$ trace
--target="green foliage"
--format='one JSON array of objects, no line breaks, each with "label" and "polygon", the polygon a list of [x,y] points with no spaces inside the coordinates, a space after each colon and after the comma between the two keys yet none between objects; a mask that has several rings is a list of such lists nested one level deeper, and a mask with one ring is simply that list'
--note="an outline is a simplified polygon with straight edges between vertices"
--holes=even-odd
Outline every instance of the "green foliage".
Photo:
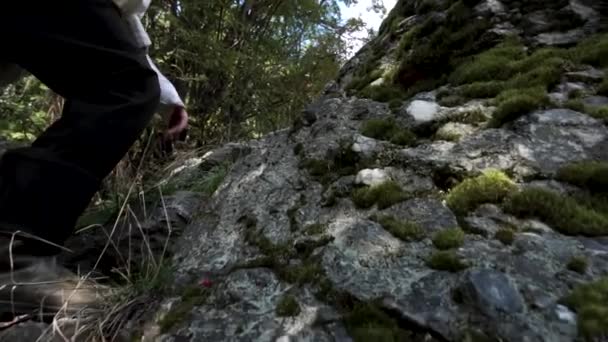
[{"label": "green foliage", "polygon": [[469,84],[462,85],[458,89],[458,94],[465,98],[492,98],[504,91],[506,87],[506,83],[502,81],[489,81],[485,82],[476,82]]},{"label": "green foliage", "polygon": [[445,251],[435,251],[427,261],[427,265],[431,268],[436,270],[454,272],[458,272],[468,268],[468,264],[461,259],[453,250],[449,250]]},{"label": "green foliage", "polygon": [[503,229],[498,230],[495,235],[495,238],[501,242],[505,245],[510,245],[514,242],[515,236],[515,232],[511,229],[505,228],[501,228]]},{"label": "green foliage", "polygon": [[484,113],[479,109],[475,109],[473,110],[469,110],[460,112],[452,117],[451,116],[451,121],[458,122],[466,124],[473,124],[471,125],[482,123],[487,121],[488,119]]},{"label": "green foliage", "polygon": [[410,333],[401,329],[399,324],[396,320],[386,313],[377,305],[373,303],[358,303],[353,309],[345,318],[344,322],[350,336],[357,342],[380,341],[385,342],[396,341],[407,341],[411,340]]},{"label": "green foliage", "polygon": [[504,205],[505,211],[519,217],[534,217],[544,221],[554,229],[563,234],[569,235],[598,236],[604,236],[608,235],[608,215],[604,212],[600,212],[576,199],[561,195],[553,191],[547,190],[540,188],[529,188],[511,195]]},{"label": "green foliage", "polygon": [[381,85],[373,86],[371,85],[367,86],[358,93],[357,95],[362,98],[369,98],[375,101],[382,102],[391,102],[397,100],[402,100],[405,98],[405,94],[402,89],[396,86],[392,85],[383,84]]},{"label": "green foliage", "polygon": [[178,178],[171,180],[162,186],[164,195],[171,195],[180,190],[198,192],[208,195],[212,195],[217,190],[224,180],[230,169],[230,163],[225,163],[214,167],[210,170],[206,171],[202,170],[197,170],[194,174],[189,176],[184,179]]},{"label": "green foliage", "polygon": [[402,221],[397,220],[395,217],[386,215],[379,218],[379,222],[383,227],[385,229],[391,233],[391,234],[400,239],[407,242],[414,241],[418,241],[424,238],[424,231],[418,224],[410,222]]},{"label": "green foliage", "polygon": [[497,128],[520,117],[540,108],[547,103],[548,99],[545,91],[538,88],[532,88],[528,89],[514,89],[502,92],[497,98],[498,106],[489,123],[489,127]]},{"label": "green foliage", "polygon": [[584,103],[579,99],[570,99],[565,102],[563,106],[566,108],[579,112],[584,113],[588,110],[587,109]]},{"label": "green foliage", "polygon": [[386,140],[398,145],[405,146],[411,146],[415,144],[417,136],[406,128],[400,126],[392,119],[372,119],[367,121],[366,121],[361,129],[361,134],[368,137],[381,140]]},{"label": "green foliage", "polygon": [[510,40],[501,44],[496,47],[475,56],[470,62],[461,64],[450,76],[450,82],[459,85],[477,82],[484,82],[502,80],[506,80],[512,77],[512,71],[509,65],[514,61],[519,60],[525,57],[525,52],[522,45]]},{"label": "green foliage", "polygon": [[451,189],[446,198],[447,204],[456,214],[462,216],[474,209],[481,204],[486,203],[500,203],[507,195],[516,190],[516,186],[514,182],[509,179],[504,173],[496,170],[487,170],[481,175],[477,177],[465,180],[455,187]]},{"label": "green foliage", "polygon": [[594,282],[577,286],[570,294],[563,299],[563,302],[577,313],[578,329],[580,335],[589,341],[594,341],[602,338],[608,335],[608,277],[604,277]]},{"label": "green foliage", "polygon": [[605,77],[601,83],[598,87],[597,92],[598,95],[608,96],[608,77]]},{"label": "green foliage", "polygon": [[579,63],[590,64],[597,67],[608,67],[608,34],[601,34],[586,39],[580,42],[576,47],[571,49],[571,55],[574,60]]},{"label": "green foliage", "polygon": [[602,107],[593,109],[588,111],[588,114],[593,117],[597,119],[601,120],[605,123],[608,124],[608,106],[604,106]]},{"label": "green foliage", "polygon": [[459,106],[465,103],[466,101],[467,100],[463,97],[458,95],[451,95],[440,98],[437,103],[445,107],[454,107]]},{"label": "green foliage", "polygon": [[304,230],[305,234],[308,235],[318,235],[324,233],[327,227],[326,225],[318,223],[314,224],[312,224],[305,227]]},{"label": "green foliage", "polygon": [[398,184],[392,181],[388,181],[381,184],[355,189],[352,194],[352,200],[357,207],[363,209],[371,208],[376,203],[379,209],[385,209],[397,203],[407,200],[410,196],[402,190]]},{"label": "green foliage", "polygon": [[282,317],[290,317],[297,316],[301,311],[300,306],[298,302],[294,296],[290,295],[286,295],[281,298],[277,304],[276,308],[276,312],[277,316]]},{"label": "green foliage", "polygon": [[580,161],[562,167],[556,174],[556,179],[565,182],[585,188],[594,193],[608,193],[608,162],[588,161]]},{"label": "green foliage", "polygon": [[570,260],[567,265],[567,268],[572,271],[582,274],[584,274],[586,271],[588,267],[588,261],[586,257],[582,256],[573,256]]},{"label": "green foliage", "polygon": [[[395,80],[407,90],[423,81],[436,80],[445,74],[449,74],[459,59],[474,53],[482,48],[478,38],[486,31],[490,24],[487,20],[477,17],[472,8],[462,1],[457,1],[447,10],[445,18],[430,16],[409,36],[403,39],[399,57],[401,61]],[[416,46],[408,53],[404,53],[410,46]]]},{"label": "green foliage", "polygon": [[445,229],[441,231],[436,233],[433,237],[432,241],[435,247],[441,250],[453,249],[454,248],[459,248],[464,242],[465,233],[458,227],[456,228]]}]

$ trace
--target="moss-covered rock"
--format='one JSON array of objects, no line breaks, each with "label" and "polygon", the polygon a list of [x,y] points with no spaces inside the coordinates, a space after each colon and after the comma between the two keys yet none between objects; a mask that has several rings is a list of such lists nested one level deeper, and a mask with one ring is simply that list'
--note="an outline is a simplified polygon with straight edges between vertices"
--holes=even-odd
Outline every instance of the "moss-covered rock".
[{"label": "moss-covered rock", "polygon": [[401,127],[392,119],[371,119],[364,123],[361,129],[361,133],[365,136],[381,140],[389,141],[394,144],[404,146],[411,146],[415,144],[417,138],[415,134],[405,127]]},{"label": "moss-covered rock", "polygon": [[199,285],[197,284],[185,288],[178,303],[174,304],[170,310],[162,318],[158,323],[162,333],[167,333],[175,326],[186,321],[194,308],[197,306],[203,305],[206,301],[209,295],[208,291],[207,291]]},{"label": "moss-covered rock", "polygon": [[433,237],[432,241],[435,247],[441,250],[451,249],[460,247],[464,242],[465,233],[461,228],[458,227],[454,228],[445,229],[436,233]]},{"label": "moss-covered rock", "polygon": [[388,181],[381,184],[357,189],[353,191],[352,198],[355,205],[359,208],[365,209],[370,208],[376,203],[379,209],[385,209],[397,203],[407,200],[410,196],[409,194],[405,193],[399,185],[392,181]]},{"label": "moss-covered rock", "polygon": [[587,189],[593,193],[608,193],[608,162],[590,161],[583,161],[579,162],[576,162],[563,167],[557,172],[556,179],[565,182],[579,186]]},{"label": "moss-covered rock", "polygon": [[351,337],[357,342],[380,341],[407,341],[411,340],[411,333],[400,328],[398,321],[393,318],[383,311],[379,306],[372,303],[358,303],[353,309],[345,318],[345,325]]},{"label": "moss-covered rock", "polygon": [[386,215],[379,218],[379,223],[388,231],[393,235],[402,240],[407,242],[420,240],[424,238],[424,232],[422,228],[417,224],[411,222],[401,221],[392,216]]},{"label": "moss-covered rock", "polygon": [[456,214],[461,216],[476,208],[479,205],[485,203],[499,203],[509,194],[517,189],[515,183],[511,180],[502,172],[495,170],[487,170],[481,175],[477,177],[465,180],[451,190],[448,194],[446,200],[448,205]]},{"label": "moss-covered rock", "polygon": [[427,261],[427,265],[431,268],[436,270],[454,272],[458,272],[468,268],[468,264],[461,259],[454,251],[449,250],[445,251],[435,251]]},{"label": "moss-covered rock", "polygon": [[553,191],[540,188],[531,187],[515,193],[510,196],[504,205],[505,211],[519,217],[532,217],[540,219],[544,221],[558,231],[567,235],[604,236],[608,235],[608,214],[598,211],[576,199],[562,195]]},{"label": "moss-covered rock", "polygon": [[548,103],[548,98],[545,90],[539,86],[535,88],[530,88],[512,89],[505,91],[498,95],[497,100],[497,108],[492,117],[488,125],[490,127],[496,128],[500,127],[506,123],[513,121],[524,115],[531,113],[533,111],[541,108]]}]

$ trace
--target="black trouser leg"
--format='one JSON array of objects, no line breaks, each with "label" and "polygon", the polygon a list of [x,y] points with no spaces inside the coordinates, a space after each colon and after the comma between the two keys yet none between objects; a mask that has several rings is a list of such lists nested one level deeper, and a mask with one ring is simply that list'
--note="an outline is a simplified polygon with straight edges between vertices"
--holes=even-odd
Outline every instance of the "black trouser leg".
[{"label": "black trouser leg", "polygon": [[110,0],[18,0],[16,5],[0,5],[0,40],[4,46],[0,57],[21,65],[54,91],[67,99],[62,117],[37,139],[30,147],[6,152],[0,163],[0,230],[20,230],[61,245],[71,233],[75,223],[98,189],[103,178],[108,175],[140,135],[151,119],[158,104],[160,91],[157,76],[149,66],[143,53],[133,44],[119,13]]}]

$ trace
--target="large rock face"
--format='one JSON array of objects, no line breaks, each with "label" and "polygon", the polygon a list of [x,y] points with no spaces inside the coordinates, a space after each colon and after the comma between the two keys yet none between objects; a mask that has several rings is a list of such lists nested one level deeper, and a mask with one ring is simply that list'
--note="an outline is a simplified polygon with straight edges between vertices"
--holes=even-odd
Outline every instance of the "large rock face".
[{"label": "large rock face", "polygon": [[[153,286],[126,306],[124,335],[145,336],[144,341],[182,342],[190,341],[575,341],[582,336],[593,341],[605,341],[608,289],[602,288],[586,297],[598,302],[585,312],[583,300],[574,301],[569,295],[581,284],[592,283],[608,275],[608,216],[605,179],[608,175],[608,130],[606,120],[605,76],[599,65],[581,65],[575,70],[560,70],[557,80],[546,86],[549,100],[518,111],[516,116],[494,123],[506,109],[495,95],[449,102],[441,100],[452,85],[437,84],[436,88],[404,98],[374,100],[352,95],[344,88],[372,55],[388,65],[400,62],[397,44],[413,26],[430,16],[441,21],[449,1],[411,1],[399,1],[379,36],[346,65],[340,78],[314,103],[307,107],[296,125],[256,140],[225,146],[177,166],[170,177],[179,190],[151,209],[145,220],[115,236],[116,255],[110,253],[107,268],[134,244],[145,247],[138,254],[169,252],[174,269],[159,291]],[[495,38],[518,33],[531,50],[543,45],[567,46],[603,29],[606,4],[590,1],[483,1],[471,1],[476,16],[490,19],[491,26],[483,31]],[[70,246],[80,250],[66,261],[87,266],[109,229],[74,237]],[[225,178],[209,198],[192,188],[219,165],[231,164]],[[28,323],[0,333],[0,341],[22,341],[34,326]],[[501,171],[507,181],[488,177],[488,169]],[[131,313],[143,308],[153,310],[142,317]],[[143,242],[133,236],[141,230],[148,232]],[[536,89],[517,89],[526,98]],[[588,165],[567,173],[565,166]],[[398,12],[405,9],[418,13],[404,17]]]}]

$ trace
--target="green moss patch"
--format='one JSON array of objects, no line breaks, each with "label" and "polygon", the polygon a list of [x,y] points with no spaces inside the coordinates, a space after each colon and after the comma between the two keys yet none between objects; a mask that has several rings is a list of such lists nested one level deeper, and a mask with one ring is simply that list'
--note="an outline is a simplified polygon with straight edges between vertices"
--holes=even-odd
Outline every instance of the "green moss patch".
[{"label": "green moss patch", "polygon": [[382,341],[410,341],[412,333],[400,328],[399,322],[383,311],[379,306],[372,303],[357,303],[353,309],[345,318],[344,322],[350,336],[357,342]]},{"label": "green moss patch", "polygon": [[605,77],[598,87],[596,93],[599,95],[608,96],[608,77]]},{"label": "green moss patch", "polygon": [[477,177],[465,180],[452,189],[451,189],[446,198],[447,204],[457,215],[462,216],[471,211],[481,204],[486,203],[499,203],[510,193],[517,189],[515,183],[508,178],[504,173],[496,170],[487,170],[481,175]]},{"label": "green moss patch", "polygon": [[307,235],[317,235],[322,234],[326,231],[327,227],[327,226],[323,224],[317,223],[318,224],[313,224],[309,225],[304,228],[304,233]]},{"label": "green moss patch", "polygon": [[586,257],[582,256],[573,256],[569,261],[567,265],[567,268],[572,271],[582,274],[584,274],[586,271],[588,267],[588,261]]},{"label": "green moss patch", "polygon": [[[446,17],[430,16],[412,32],[411,36],[405,37],[400,45],[402,49],[400,56],[401,63],[396,74],[395,81],[408,91],[413,85],[419,85],[421,81],[437,79],[450,72],[460,58],[474,53],[485,48],[479,38],[492,25],[486,20],[475,15],[474,10],[463,1],[459,1],[452,4],[446,12]],[[427,89],[418,89],[418,91],[432,90],[432,83],[428,83]],[[410,50],[410,46],[415,48]]]},{"label": "green moss patch", "polygon": [[336,150],[329,153],[325,159],[303,158],[299,164],[299,167],[307,170],[314,180],[326,185],[336,180],[340,177],[356,173],[356,170],[364,166],[364,162],[357,153],[352,150],[352,141],[349,140],[339,141],[339,148]]},{"label": "green moss patch", "polygon": [[515,233],[514,230],[507,228],[502,228],[495,233],[495,239],[496,239],[505,245],[512,245],[514,241],[515,237]]},{"label": "green moss patch", "polygon": [[452,117],[451,120],[452,121],[458,122],[466,124],[473,124],[471,125],[482,123],[488,120],[485,114],[479,109],[472,109],[474,110],[463,111]]},{"label": "green moss patch", "polygon": [[383,227],[385,229],[391,233],[391,234],[400,239],[407,242],[414,241],[418,241],[424,238],[424,230],[416,223],[401,221],[392,216],[386,215],[379,218],[379,222]]},{"label": "green moss patch", "polygon": [[464,242],[465,232],[459,227],[455,228],[445,229],[439,232],[434,235],[432,241],[435,247],[441,250],[453,249],[454,248],[459,248]]},{"label": "green moss patch", "polygon": [[542,220],[561,233],[568,235],[602,236],[608,235],[608,214],[597,211],[574,198],[565,196],[553,191],[540,188],[529,188],[511,195],[504,205],[505,211],[519,217],[532,217]]},{"label": "green moss patch", "polygon": [[395,204],[409,199],[411,196],[403,191],[401,187],[396,182],[388,181],[378,185],[360,188],[353,191],[352,195],[352,199],[354,203],[358,208],[365,209],[371,208],[376,203],[379,209],[385,209]]},{"label": "green moss patch", "polygon": [[277,304],[276,308],[276,312],[277,316],[282,317],[290,317],[297,316],[301,311],[300,306],[296,298],[292,295],[286,295],[281,298]]},{"label": "green moss patch", "polygon": [[574,48],[570,49],[570,54],[573,60],[579,63],[592,65],[596,67],[602,67],[600,68],[608,67],[608,34],[603,34],[599,35],[593,36],[582,41]]},{"label": "green moss patch", "polygon": [[570,164],[560,169],[556,175],[556,179],[565,182],[587,189],[593,193],[608,193],[608,162],[588,161],[583,161]]},{"label": "green moss patch", "polygon": [[563,299],[564,304],[573,309],[577,313],[578,327],[579,334],[587,340],[592,341],[599,340],[608,335],[608,276],[594,282],[577,286],[567,297]]},{"label": "green moss patch", "polygon": [[392,119],[372,119],[365,122],[360,132],[365,136],[376,139],[388,141],[395,144],[403,146],[413,146],[416,142],[417,136],[407,128],[401,127]]},{"label": "green moss patch", "polygon": [[427,265],[431,268],[436,270],[454,272],[458,272],[468,268],[468,264],[462,260],[455,252],[451,250],[445,251],[435,251],[427,261]]},{"label": "green moss patch", "polygon": [[541,108],[548,103],[548,98],[545,90],[539,86],[535,88],[512,89],[501,92],[496,99],[497,104],[497,108],[493,115],[493,116],[489,123],[489,127],[497,128],[501,126],[533,111]]}]

